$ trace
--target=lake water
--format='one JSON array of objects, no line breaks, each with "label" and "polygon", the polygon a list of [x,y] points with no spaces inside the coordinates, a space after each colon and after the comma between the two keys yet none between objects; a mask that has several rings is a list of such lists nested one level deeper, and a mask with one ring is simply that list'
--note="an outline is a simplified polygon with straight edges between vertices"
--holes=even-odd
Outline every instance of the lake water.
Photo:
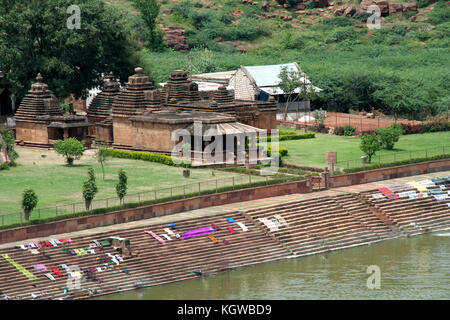
[{"label": "lake water", "polygon": [[[143,300],[195,300],[222,299],[231,300],[248,299],[252,300],[265,299],[297,300],[302,299],[450,299],[450,230],[407,238],[395,239],[372,245],[346,249],[330,253],[266,263],[250,267],[245,267],[212,276],[177,282],[170,284],[140,289],[96,298],[94,299]],[[367,279],[372,275],[367,273],[367,267],[376,264],[380,269],[380,289],[367,289]]]}]

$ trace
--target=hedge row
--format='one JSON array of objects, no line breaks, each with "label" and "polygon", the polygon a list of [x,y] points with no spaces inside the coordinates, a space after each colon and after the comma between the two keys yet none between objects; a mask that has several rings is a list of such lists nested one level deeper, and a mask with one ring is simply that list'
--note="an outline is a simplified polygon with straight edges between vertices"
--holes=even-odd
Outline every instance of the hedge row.
[{"label": "hedge row", "polygon": [[[288,149],[283,147],[279,147],[279,154],[282,158],[283,157],[288,155]],[[268,147],[267,152],[267,156],[271,157],[271,147]]]},{"label": "hedge row", "polygon": [[441,155],[424,158],[417,158],[408,160],[398,161],[386,163],[378,163],[364,166],[345,169],[343,171],[346,173],[351,173],[370,170],[383,168],[392,167],[410,164],[423,162],[435,160],[445,159],[450,158],[450,154],[444,154],[446,155]]},{"label": "hedge row", "polygon": [[183,161],[179,164],[174,163],[171,156],[154,153],[137,151],[132,151],[112,149],[108,149],[108,155],[112,157],[119,158],[125,158],[129,159],[142,160],[152,162],[160,163],[171,166],[184,167],[190,167],[192,164],[183,162]]},{"label": "hedge row", "polygon": [[[295,140],[308,139],[315,138],[315,134],[316,133],[312,132],[301,134],[299,134],[293,131],[283,131],[283,135],[280,131],[279,137],[279,141]],[[262,140],[269,142],[271,141],[271,136],[267,136],[267,137]]]},{"label": "hedge row", "polygon": [[450,122],[441,121],[434,121],[432,122],[425,123],[419,124],[400,124],[403,128],[403,133],[406,134],[413,134],[430,132],[449,131],[450,131]]},{"label": "hedge row", "polygon": [[[183,194],[160,198],[155,200],[151,200],[131,203],[125,203],[122,205],[96,209],[89,211],[83,211],[75,213],[63,214],[57,216],[39,219],[33,219],[27,222],[11,224],[6,226],[0,226],[0,230],[30,225],[34,225],[56,221],[73,218],[108,213],[121,210],[135,208],[142,206],[150,205],[178,200],[185,198],[189,198],[216,193],[216,188],[199,192],[194,192],[186,194]],[[254,187],[258,187],[268,185],[278,184],[286,182],[300,180],[299,178],[285,177],[278,178],[265,181],[261,181],[236,185],[232,186],[221,187],[217,189],[217,193],[228,192],[228,191],[237,190]]]}]

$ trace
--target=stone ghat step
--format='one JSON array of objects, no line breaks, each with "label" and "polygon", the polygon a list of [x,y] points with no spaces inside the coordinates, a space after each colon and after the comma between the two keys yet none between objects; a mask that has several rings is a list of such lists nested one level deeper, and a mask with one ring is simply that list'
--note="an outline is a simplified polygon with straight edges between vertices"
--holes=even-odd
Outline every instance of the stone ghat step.
[{"label": "stone ghat step", "polygon": [[[225,216],[233,217],[233,214],[226,214],[221,217],[224,221],[217,221],[217,216],[206,221],[203,218],[201,222],[187,224],[177,223],[178,232],[183,232],[183,228],[187,229],[204,225],[212,221],[223,229],[213,235],[219,237],[220,232],[229,239],[230,243],[220,247],[217,253],[211,255],[211,245],[218,246],[205,237],[182,240],[167,241],[166,245],[161,245],[148,235],[144,233],[144,229],[161,230],[164,226],[153,226],[131,231],[118,232],[113,235],[124,237],[133,232],[137,234],[131,241],[134,250],[143,250],[139,258],[126,259],[119,267],[128,268],[132,275],[117,274],[108,274],[108,271],[99,273],[106,284],[111,282],[119,277],[115,286],[132,289],[135,278],[131,276],[137,274],[143,276],[157,272],[159,276],[156,282],[153,274],[152,285],[189,277],[196,277],[190,274],[194,268],[213,262],[218,265],[213,268],[218,269],[224,257],[231,260],[233,264],[241,266],[251,263],[258,263],[287,257],[289,253],[269,237],[261,233],[259,229],[252,225],[239,214],[234,215],[234,220],[244,222],[251,231],[245,232],[240,232],[236,224],[230,224],[225,220]],[[52,265],[67,262],[69,256],[71,259],[70,264],[76,263],[83,268],[92,267],[92,261],[85,262],[86,258],[93,258],[102,254],[83,256],[72,257],[62,253],[61,248],[47,248],[52,257]],[[27,291],[22,288],[29,281],[18,273],[18,278],[15,282],[16,286],[10,286],[11,292],[3,290],[8,295],[26,294],[36,292],[36,288],[29,286]],[[44,279],[38,281],[41,288],[51,291],[51,287],[55,286],[60,279],[55,282]],[[77,245],[72,248],[85,246],[94,238],[101,239],[101,235],[96,235],[82,239],[77,239]],[[30,263],[35,264],[30,254],[19,251],[21,256],[26,255],[25,261],[22,257],[16,259],[25,265]],[[225,227],[232,225],[238,233],[232,236]],[[5,269],[0,269],[0,278],[4,280]],[[185,256],[182,262],[176,252],[182,252]],[[169,261],[165,270],[161,262],[165,260]],[[18,249],[12,249],[11,255],[17,255]],[[14,266],[5,271],[13,274]],[[149,247],[147,243],[152,240],[156,242]],[[192,253],[186,256],[186,252],[190,248]],[[48,262],[40,260],[39,263],[44,263],[49,266]],[[91,288],[96,288],[96,284],[90,284]],[[169,260],[171,257],[175,258],[174,262]],[[63,279],[61,286],[66,284]],[[59,296],[55,292],[54,297]],[[115,252],[110,250],[105,252]],[[237,234],[240,238],[235,237]]]}]

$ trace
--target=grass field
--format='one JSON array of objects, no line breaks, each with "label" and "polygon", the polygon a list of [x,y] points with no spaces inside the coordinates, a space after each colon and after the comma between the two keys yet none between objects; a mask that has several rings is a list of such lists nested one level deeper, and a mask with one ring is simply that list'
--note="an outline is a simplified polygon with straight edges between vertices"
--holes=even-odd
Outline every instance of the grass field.
[{"label": "grass field", "polygon": [[[357,159],[364,154],[359,148],[360,144],[360,137],[349,137],[332,135],[316,133],[316,138],[312,139],[283,141],[280,142],[280,147],[284,147],[288,149],[288,156],[284,159],[285,163],[308,166],[318,167],[322,168],[326,166],[325,159],[325,153],[328,151],[337,151],[337,161]],[[403,153],[406,151],[414,151],[449,146],[445,149],[450,152],[450,132],[436,132],[431,133],[408,135],[403,135],[395,145],[395,149],[391,151],[385,150],[381,150],[377,152],[376,156],[381,155],[381,157],[388,156],[393,159],[392,155],[395,153]],[[412,152],[412,157],[418,157],[417,153]],[[286,128],[280,128],[283,130],[289,130]]]},{"label": "grass field", "polygon": [[202,182],[202,189],[215,187],[215,183],[209,187],[202,181],[221,178],[224,184],[232,180],[225,177],[239,176],[239,174],[219,171],[214,171],[214,177],[211,169],[191,169],[190,178],[183,178],[183,168],[173,167],[160,164],[137,160],[121,159],[112,158],[107,161],[105,167],[105,181],[103,181],[101,168],[91,151],[85,155],[71,167],[66,166],[63,158],[53,151],[45,150],[34,150],[17,147],[19,155],[18,166],[6,171],[0,171],[0,214],[12,213],[21,211],[20,203],[23,190],[29,187],[33,188],[37,194],[39,199],[38,207],[44,207],[62,204],[69,204],[75,202],[83,203],[82,192],[82,184],[87,178],[87,169],[92,166],[95,170],[99,191],[95,199],[102,199],[110,197],[116,197],[115,185],[118,180],[118,169],[124,169],[128,176],[128,194],[143,193],[158,189],[196,183],[194,187],[198,188],[198,182]]}]

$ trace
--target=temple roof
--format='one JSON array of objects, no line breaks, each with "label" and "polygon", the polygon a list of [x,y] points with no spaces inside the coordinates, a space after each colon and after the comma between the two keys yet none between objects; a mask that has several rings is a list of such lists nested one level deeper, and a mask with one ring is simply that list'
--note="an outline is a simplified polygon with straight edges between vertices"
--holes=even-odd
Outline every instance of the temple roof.
[{"label": "temple roof", "polygon": [[52,116],[62,116],[64,113],[60,107],[58,101],[48,88],[48,85],[42,82],[43,79],[40,73],[39,73],[36,79],[38,81],[32,85],[29,92],[24,98],[19,106],[17,111],[15,115],[15,120],[35,120],[39,117]]},{"label": "temple roof", "polygon": [[130,76],[126,88],[117,95],[112,106],[112,113],[115,115],[123,115],[127,116],[134,115],[145,109],[152,109],[157,110],[161,108],[161,95],[160,91],[155,89],[151,82],[149,81],[149,77],[142,74],[143,69],[139,67],[135,69],[136,74]]},{"label": "temple roof", "polygon": [[187,73],[181,70],[176,70],[171,73],[170,80],[166,84],[163,89],[166,104],[176,104],[182,102],[190,102],[202,100],[199,93],[198,86],[195,82],[188,80]]},{"label": "temple roof", "polygon": [[106,117],[110,116],[111,109],[115,98],[120,92],[120,83],[114,80],[114,76],[112,72],[104,78],[109,80],[105,82],[100,93],[96,95],[90,104],[88,108],[88,115],[92,115]]}]

